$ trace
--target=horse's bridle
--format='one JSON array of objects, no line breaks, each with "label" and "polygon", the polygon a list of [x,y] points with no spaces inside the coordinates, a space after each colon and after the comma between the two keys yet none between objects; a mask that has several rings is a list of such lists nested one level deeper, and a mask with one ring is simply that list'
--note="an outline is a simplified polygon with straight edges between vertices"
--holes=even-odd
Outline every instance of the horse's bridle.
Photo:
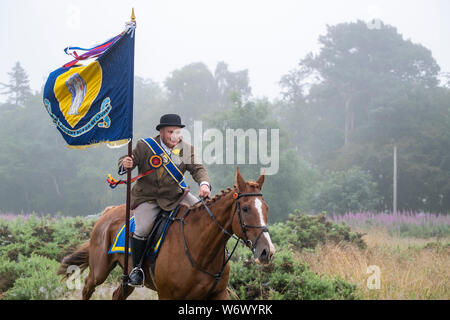
[{"label": "horse's bridle", "polygon": [[[242,233],[242,239],[235,236],[229,232],[217,221],[212,213],[207,206],[203,199],[200,200],[206,209],[209,215],[212,219],[219,227],[223,233],[233,238],[238,241],[243,241],[244,245],[248,246],[251,250],[254,253],[259,239],[264,232],[269,232],[267,226],[263,225],[259,226],[246,224],[242,216],[240,202],[239,204],[239,199],[243,197],[262,196],[262,193],[238,193],[234,192],[233,197],[235,200],[235,208],[231,220],[232,222],[237,211],[238,215],[238,219],[239,223]],[[247,229],[252,229],[250,228],[257,229],[261,229],[261,231],[256,238],[255,243],[248,239],[247,234]]]},{"label": "horse's bridle", "polygon": [[[235,200],[235,207],[231,221],[231,225],[237,211],[238,215],[238,218],[242,233],[243,239],[237,237],[228,231],[218,222],[206,204],[202,197],[198,203],[202,202],[208,214],[211,218],[218,226],[224,234],[237,240],[231,254],[228,254],[228,250],[225,248],[228,256],[224,261],[221,270],[217,273],[214,274],[204,269],[194,262],[189,250],[187,244],[184,232],[185,217],[187,216],[190,211],[190,207],[186,210],[181,218],[172,218],[173,220],[180,221],[181,230],[186,254],[192,266],[204,273],[211,276],[215,279],[212,286],[205,297],[207,299],[215,288],[222,275],[225,268],[235,251],[239,242],[242,242],[251,249],[254,254],[256,246],[259,239],[264,232],[269,232],[268,228],[264,225],[260,226],[250,225],[246,224],[242,216],[239,199],[243,197],[262,196],[262,193],[240,193],[234,192],[233,197]],[[261,230],[256,239],[254,244],[247,237],[246,231],[251,228],[260,228]]]},{"label": "horse's bridle", "polygon": [[[259,226],[251,225],[247,225],[244,221],[242,217],[241,208],[238,199],[242,197],[261,196],[262,196],[262,193],[234,193],[233,197],[235,198],[236,204],[236,208],[234,213],[233,214],[232,220],[234,219],[234,215],[237,209],[239,222],[241,228],[243,239],[243,240],[248,247],[254,252],[256,248],[258,240],[264,232],[268,232],[269,233],[267,226],[263,225]],[[256,229],[262,229],[256,238],[255,242],[253,245],[252,241],[247,238],[246,230],[251,228]]]}]

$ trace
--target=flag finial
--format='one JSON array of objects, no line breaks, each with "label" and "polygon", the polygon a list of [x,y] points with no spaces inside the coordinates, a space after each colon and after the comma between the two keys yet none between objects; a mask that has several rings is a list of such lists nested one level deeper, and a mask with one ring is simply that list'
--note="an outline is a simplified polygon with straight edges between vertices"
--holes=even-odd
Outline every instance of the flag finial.
[{"label": "flag finial", "polygon": [[132,8],[131,19],[132,22],[136,22],[136,18],[135,20],[136,16],[135,18],[134,8]]}]

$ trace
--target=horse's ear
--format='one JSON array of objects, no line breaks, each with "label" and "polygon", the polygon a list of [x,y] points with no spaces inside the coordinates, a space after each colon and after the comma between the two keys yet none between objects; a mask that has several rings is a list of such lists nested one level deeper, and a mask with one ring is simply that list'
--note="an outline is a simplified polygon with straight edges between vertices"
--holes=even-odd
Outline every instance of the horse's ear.
[{"label": "horse's ear", "polygon": [[236,180],[235,184],[237,188],[238,192],[243,192],[245,189],[245,184],[246,184],[244,179],[240,173],[238,166],[237,165],[236,172]]},{"label": "horse's ear", "polygon": [[263,173],[260,176],[256,182],[258,183],[260,191],[262,188],[262,186],[264,182],[265,178],[265,169],[263,169]]}]

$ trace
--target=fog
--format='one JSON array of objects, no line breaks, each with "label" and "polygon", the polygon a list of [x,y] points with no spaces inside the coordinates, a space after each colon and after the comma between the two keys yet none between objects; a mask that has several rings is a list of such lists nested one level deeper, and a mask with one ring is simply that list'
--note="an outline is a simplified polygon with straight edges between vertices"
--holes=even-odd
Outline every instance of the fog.
[{"label": "fog", "polygon": [[248,69],[253,96],[278,97],[280,90],[278,83],[282,75],[296,67],[300,59],[309,52],[318,50],[318,37],[326,32],[326,25],[377,18],[398,28],[398,32],[415,43],[420,43],[431,50],[435,59],[444,71],[450,71],[450,3],[445,0],[421,1],[368,1],[348,0],[344,1],[248,0],[213,1],[209,0],[169,1],[66,1],[0,0],[0,36],[2,43],[0,66],[0,82],[7,82],[7,75],[16,61],[20,61],[29,76],[31,89],[39,91],[49,73],[71,59],[62,50],[69,45],[88,47],[101,42],[119,33],[130,18],[131,8],[135,8],[138,26],[135,59],[135,75],[161,82],[174,70],[193,62],[203,62],[213,71],[218,61],[225,61],[231,70]]},{"label": "fog", "polygon": [[[125,193],[108,187],[105,180],[108,173],[117,176],[117,160],[127,149],[89,148],[82,151],[68,148],[44,107],[42,89],[50,73],[73,59],[62,51],[67,46],[89,48],[121,33],[134,8],[136,16],[135,67],[133,113],[133,142],[158,134],[155,128],[162,114],[178,113],[192,138],[196,153],[208,170],[214,194],[234,185],[237,164],[246,180],[256,180],[264,168],[267,175],[263,193],[271,208],[270,221],[282,221],[297,210],[308,213],[329,212],[343,213],[364,210],[381,212],[398,209],[450,213],[450,36],[450,1],[235,1],[25,1],[0,1],[0,29],[2,44],[0,67],[0,212],[34,212],[73,215],[87,215],[99,212],[109,205],[123,203]],[[394,190],[393,148],[398,151],[397,194]],[[185,174],[194,194],[198,191],[198,184]],[[234,153],[233,141],[239,139]]]}]

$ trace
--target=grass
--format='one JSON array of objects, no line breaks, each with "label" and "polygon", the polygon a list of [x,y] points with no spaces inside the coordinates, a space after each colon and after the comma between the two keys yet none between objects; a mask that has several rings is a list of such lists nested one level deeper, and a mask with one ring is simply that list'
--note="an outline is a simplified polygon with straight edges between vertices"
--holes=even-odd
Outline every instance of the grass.
[{"label": "grass", "polygon": [[[323,245],[319,245],[315,250],[305,250],[296,253],[296,257],[307,263],[314,272],[331,276],[339,276],[346,280],[357,284],[362,299],[422,299],[445,300],[450,299],[450,271],[448,267],[450,263],[450,238],[428,239],[401,237],[393,235],[385,229],[379,228],[373,228],[363,237],[367,244],[367,249],[362,249],[350,244],[345,245],[328,243]],[[378,266],[380,273],[380,289],[367,289],[368,278],[372,275],[367,273],[367,268],[373,265]]]},{"label": "grass", "polygon": [[[372,300],[421,299],[440,300],[450,300],[450,271],[448,267],[450,263],[450,238],[431,238],[427,239],[402,237],[393,235],[386,229],[374,228],[367,231],[363,238],[367,244],[367,248],[363,249],[351,244],[338,244],[328,243],[317,246],[315,250],[304,250],[295,252],[295,258],[307,263],[311,270],[320,275],[324,275],[328,277],[339,276],[346,281],[357,284],[359,296],[363,299]],[[111,299],[112,294],[119,284],[115,279],[118,279],[120,271],[118,267],[105,283],[97,288],[92,299],[107,300]],[[367,282],[371,274],[367,272],[367,268],[374,265],[378,266],[380,271],[380,289],[367,289]],[[136,289],[128,299],[133,300],[158,299],[156,293],[145,288]],[[73,290],[61,299],[80,299],[82,290]]]},{"label": "grass", "polygon": [[[120,282],[114,283],[116,284],[105,283],[97,287],[95,291],[90,300],[111,300],[114,292],[120,284]],[[135,288],[133,292],[126,300],[157,300],[158,298],[156,292],[147,288]],[[80,300],[82,295],[81,290],[73,290],[61,297],[60,300]]]},{"label": "grass", "polygon": [[[348,282],[357,284],[358,297],[365,299],[450,299],[450,225],[448,217],[428,214],[374,215],[361,214],[344,216],[351,227],[351,231],[365,233],[363,240],[366,245],[362,246],[338,236],[346,234],[344,228],[324,230],[326,223],[317,217],[313,219],[304,217],[292,220],[290,224],[279,224],[271,226],[272,241],[278,237],[278,257],[280,257],[282,247],[293,245],[294,257],[307,264],[310,270],[327,278],[338,277]],[[9,279],[15,288],[9,293],[19,293],[22,288],[40,295],[43,280],[47,282],[43,275],[49,276],[49,289],[53,288],[55,272],[31,271],[27,281],[21,279],[25,275],[17,276],[27,270],[27,260],[19,259],[21,255],[28,259],[32,253],[43,258],[33,258],[36,266],[53,266],[72,245],[78,245],[88,237],[92,222],[83,218],[39,218],[33,215],[25,215],[20,219],[3,215],[0,219],[0,256],[5,264],[0,261],[0,299],[6,298],[6,292],[1,292],[4,282]],[[120,282],[121,268],[116,268],[110,275],[105,283],[97,287],[92,299],[109,300]],[[367,283],[370,276],[367,272],[369,266],[378,266],[380,273],[380,289],[368,289]],[[134,300],[157,299],[156,293],[145,288],[136,289],[129,298]],[[55,299],[81,299],[81,289],[64,291]],[[335,231],[334,242],[317,241],[322,240],[321,235],[328,230]],[[405,232],[401,232],[398,226],[402,226]],[[293,244],[290,240],[299,240]],[[310,246],[302,247],[310,242]]]},{"label": "grass", "polygon": [[374,228],[383,228],[391,235],[403,237],[431,238],[434,237],[447,237],[450,233],[450,215],[420,212],[401,211],[396,213],[388,212],[361,212],[332,215],[327,216],[330,220],[337,223],[344,222],[353,229],[370,230]]},{"label": "grass", "polygon": [[[96,287],[94,292],[90,300],[111,300],[114,292],[121,284],[120,277],[121,279],[122,271],[121,267],[116,267],[109,275],[105,282],[99,286]],[[147,288],[135,288],[133,292],[126,300],[157,300],[158,298],[156,292]],[[89,268],[81,275],[81,286],[79,289],[75,288],[64,293],[58,300],[80,300],[82,297],[82,288],[84,285],[84,281],[87,276]]]}]

